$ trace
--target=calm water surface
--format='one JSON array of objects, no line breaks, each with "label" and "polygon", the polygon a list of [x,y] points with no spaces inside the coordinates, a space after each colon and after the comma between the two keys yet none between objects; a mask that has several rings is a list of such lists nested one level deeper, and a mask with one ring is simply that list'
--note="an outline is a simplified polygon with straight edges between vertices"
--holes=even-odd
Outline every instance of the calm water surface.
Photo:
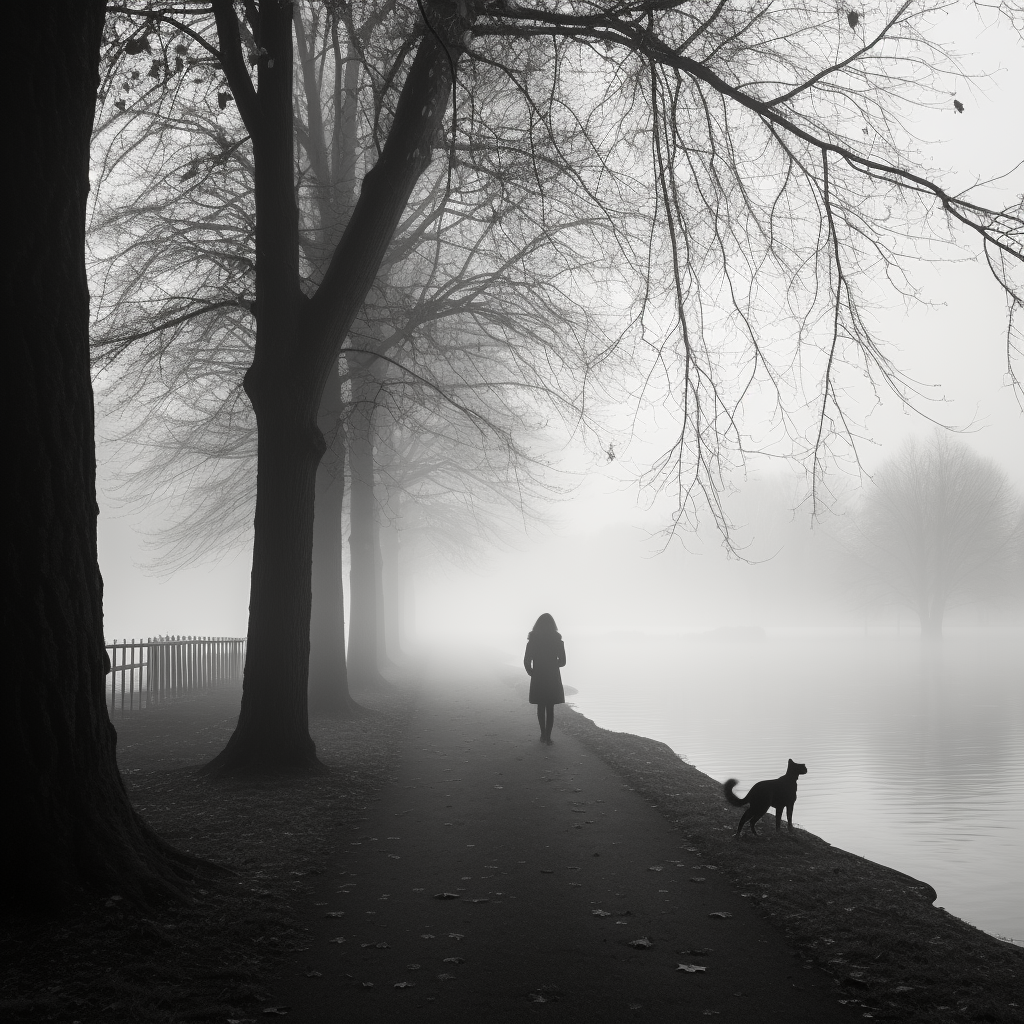
[{"label": "calm water surface", "polygon": [[991,933],[1024,942],[1024,884],[1020,881],[1024,832],[1024,643],[1021,633],[953,635],[937,649],[923,647],[916,639],[780,634],[761,642],[729,643],[683,637],[567,638],[570,663],[562,677],[580,692],[570,699],[580,711],[604,727],[657,738],[718,781],[736,776],[741,794],[756,780],[782,775],[789,757],[808,764],[809,774],[801,779],[794,822],[838,846],[932,883],[938,894],[937,905]]}]

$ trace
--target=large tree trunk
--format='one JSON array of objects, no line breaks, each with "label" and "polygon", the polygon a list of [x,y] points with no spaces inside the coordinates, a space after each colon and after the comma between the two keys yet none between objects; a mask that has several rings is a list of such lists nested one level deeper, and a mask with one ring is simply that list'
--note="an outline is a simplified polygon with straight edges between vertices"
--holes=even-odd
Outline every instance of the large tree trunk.
[{"label": "large tree trunk", "polygon": [[308,691],[311,712],[347,717],[357,717],[362,711],[349,694],[345,647],[345,625],[342,565],[342,513],[345,487],[346,439],[342,417],[344,412],[337,379],[328,383],[321,404],[321,426],[328,441],[328,447],[318,469],[316,483],[312,577],[312,609],[310,631],[310,666]]},{"label": "large tree trunk", "polygon": [[458,59],[461,35],[470,24],[458,7],[447,5],[418,43],[380,157],[362,181],[359,198],[315,296],[307,302],[302,297],[298,267],[298,229],[293,176],[291,4],[262,3],[259,8],[259,89],[254,91],[246,66],[234,4],[228,0],[213,0],[222,66],[253,143],[256,210],[257,332],[254,361],[244,380],[258,424],[258,474],[247,656],[240,719],[227,747],[208,767],[218,771],[257,771],[265,769],[307,769],[318,764],[307,721],[313,517],[316,470],[326,444],[316,422],[320,398],[346,336],[371,287],[415,185],[430,160],[433,140],[442,122],[452,81],[452,59]]},{"label": "large tree trunk", "polygon": [[105,10],[104,0],[78,0],[40,5],[17,4],[8,9],[8,37],[16,42],[24,65],[16,102],[10,105],[7,135],[10,152],[31,156],[32,172],[21,176],[19,199],[8,208],[10,259],[4,278],[8,395],[14,435],[9,446],[4,619],[7,634],[6,701],[0,735],[3,764],[3,902],[39,908],[58,905],[80,887],[141,897],[171,891],[194,861],[174,851],[155,836],[132,809],[115,761],[116,734],[105,709],[102,586],[97,559],[94,424],[88,341],[89,300],[84,259],[89,150],[98,83],[99,50]]},{"label": "large tree trunk", "polygon": [[375,479],[373,446],[375,411],[379,384],[372,374],[364,371],[353,379],[353,398],[348,425],[351,482],[350,501],[350,620],[348,661],[350,678],[354,686],[364,689],[377,689],[385,683],[378,659],[378,581]]},{"label": "large tree trunk", "polygon": [[[207,769],[222,773],[314,768],[319,764],[308,728],[307,688],[309,656],[314,499],[317,468],[326,445],[316,420],[323,382],[315,388],[301,359],[298,218],[294,197],[292,99],[292,29],[290,4],[263,3],[260,8],[259,92],[253,97],[256,228],[256,304],[257,332],[254,360],[243,382],[254,411],[258,428],[257,490],[246,659],[240,715],[234,734]],[[221,43],[236,23],[233,9],[217,11]]]}]

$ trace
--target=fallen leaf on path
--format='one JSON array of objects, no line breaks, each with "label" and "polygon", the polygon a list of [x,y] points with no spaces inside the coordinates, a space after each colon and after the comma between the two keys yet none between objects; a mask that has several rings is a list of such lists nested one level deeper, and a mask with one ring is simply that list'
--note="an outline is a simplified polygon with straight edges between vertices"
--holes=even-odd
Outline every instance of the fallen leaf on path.
[{"label": "fallen leaf on path", "polygon": [[447,892],[440,892],[442,893],[435,894],[433,898],[441,900],[451,900],[460,899],[460,896],[458,894]]},{"label": "fallen leaf on path", "polygon": [[436,937],[432,934],[426,933],[421,935],[421,938],[426,939],[433,939]]},{"label": "fallen leaf on path", "polygon": [[465,962],[464,958],[455,956],[456,957],[450,957],[444,958],[443,962],[446,963],[461,964]]},{"label": "fallen leaf on path", "polygon": [[464,936],[462,933],[449,933],[448,937],[457,941],[463,940]]},{"label": "fallen leaf on path", "polygon": [[659,872],[663,870],[663,866],[652,866],[647,869],[651,871]]},{"label": "fallen leaf on path", "polygon": [[339,936],[327,940],[331,943],[341,944],[346,941],[344,937]]},{"label": "fallen leaf on path", "polygon": [[287,1015],[289,1008],[284,1006],[274,1006],[266,1008],[262,1011],[264,1015]]},{"label": "fallen leaf on path", "polygon": [[388,841],[399,841],[401,837],[395,836],[388,836],[390,837],[386,837]]},{"label": "fallen leaf on path", "polygon": [[707,916],[713,918],[718,918],[725,919],[730,918],[733,916],[730,912],[720,911],[712,912]]},{"label": "fallen leaf on path", "polygon": [[706,879],[703,877],[691,877],[689,880],[694,883],[703,883]]},{"label": "fallen leaf on path", "polygon": [[538,993],[531,993],[528,997],[531,1002],[538,1003],[547,1003],[548,1001],[546,998]]},{"label": "fallen leaf on path", "polygon": [[554,873],[554,869],[540,869],[540,872],[550,874]]},{"label": "fallen leaf on path", "polygon": [[503,789],[503,786],[496,784],[494,786],[495,789]]},{"label": "fallen leaf on path", "polygon": [[703,947],[701,948],[692,948],[685,951],[686,954],[693,956],[705,956],[712,953],[713,949],[709,947]]},{"label": "fallen leaf on path", "polygon": [[437,980],[441,981],[454,980],[455,976],[451,974],[443,973],[438,975],[437,976]]},{"label": "fallen leaf on path", "polygon": [[423,887],[419,887],[421,888],[413,888],[412,891],[416,892],[420,892],[425,891]]},{"label": "fallen leaf on path", "polygon": [[679,963],[676,969],[678,971],[683,971],[689,973],[706,972],[706,967],[697,965]]},{"label": "fallen leaf on path", "polygon": [[489,898],[477,898],[470,901],[475,904],[484,903],[490,902]]},{"label": "fallen leaf on path", "polygon": [[421,965],[413,963],[414,964],[408,964],[407,967],[408,970],[417,970],[421,969]]},{"label": "fallen leaf on path", "polygon": [[496,865],[484,865],[484,869],[493,870],[498,870],[498,866]]},{"label": "fallen leaf on path", "polygon": [[653,943],[646,937],[642,937],[631,941],[627,944],[633,948],[642,949],[649,949],[653,947]]},{"label": "fallen leaf on path", "polygon": [[365,988],[370,988],[374,987],[374,983],[372,982],[362,982],[361,985]]},{"label": "fallen leaf on path", "polygon": [[605,917],[612,916],[610,912],[598,909],[592,911],[592,916]]},{"label": "fallen leaf on path", "polygon": [[388,853],[388,857],[391,859],[401,859],[399,855],[389,854]]},{"label": "fallen leaf on path", "polygon": [[311,978],[322,977],[322,972],[317,971],[313,970],[313,971],[306,972],[306,977]]},{"label": "fallen leaf on path", "polygon": [[394,984],[393,987],[399,989],[403,989],[411,987],[415,987],[413,983],[403,981]]},{"label": "fallen leaf on path", "polygon": [[323,915],[327,918],[339,918],[344,916],[344,911],[334,911],[332,912],[328,912]]}]

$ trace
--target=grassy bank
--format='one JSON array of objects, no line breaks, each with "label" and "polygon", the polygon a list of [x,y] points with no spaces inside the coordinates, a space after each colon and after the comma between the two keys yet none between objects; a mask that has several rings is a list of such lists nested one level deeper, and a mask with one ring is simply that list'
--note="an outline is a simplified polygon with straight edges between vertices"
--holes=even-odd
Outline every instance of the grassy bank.
[{"label": "grassy bank", "polygon": [[836,978],[837,998],[849,1000],[874,1019],[927,1022],[962,1021],[1024,1022],[1024,949],[1005,943],[932,905],[934,891],[927,885],[881,865],[836,848],[805,830],[776,833],[772,816],[762,819],[760,837],[733,838],[740,812],[725,802],[720,784],[683,761],[665,744],[635,735],[606,731],[575,711],[559,709],[559,725],[601,757],[678,827],[684,848],[700,855],[708,868],[724,872],[789,939],[805,958]]},{"label": "grassy bank", "polygon": [[368,715],[353,722],[313,721],[310,728],[327,771],[317,776],[267,782],[210,782],[197,771],[225,745],[237,715],[239,691],[224,689],[182,699],[170,706],[113,719],[119,735],[119,764],[135,805],[160,835],[178,847],[233,869],[223,881],[196,883],[184,904],[146,909],[130,906],[114,892],[70,906],[58,920],[5,920],[0,928],[0,1018],[5,1021],[156,1022],[255,1020],[267,1006],[263,982],[273,972],[282,953],[302,945],[305,938],[294,922],[293,905],[309,892],[311,877],[320,873],[341,832],[359,828],[377,791],[387,782],[400,756],[400,743],[411,708],[410,700],[396,696],[363,700]]}]

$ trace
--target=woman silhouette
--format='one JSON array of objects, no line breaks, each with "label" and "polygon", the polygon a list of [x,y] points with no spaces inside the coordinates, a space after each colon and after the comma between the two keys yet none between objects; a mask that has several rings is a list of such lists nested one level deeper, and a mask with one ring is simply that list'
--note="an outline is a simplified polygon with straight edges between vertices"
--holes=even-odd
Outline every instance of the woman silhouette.
[{"label": "woman silhouette", "polygon": [[529,634],[523,665],[531,678],[529,702],[537,705],[537,715],[541,730],[541,742],[551,744],[551,734],[554,718],[554,705],[566,702],[559,669],[566,664],[564,643],[553,618],[549,613],[542,613]]}]

